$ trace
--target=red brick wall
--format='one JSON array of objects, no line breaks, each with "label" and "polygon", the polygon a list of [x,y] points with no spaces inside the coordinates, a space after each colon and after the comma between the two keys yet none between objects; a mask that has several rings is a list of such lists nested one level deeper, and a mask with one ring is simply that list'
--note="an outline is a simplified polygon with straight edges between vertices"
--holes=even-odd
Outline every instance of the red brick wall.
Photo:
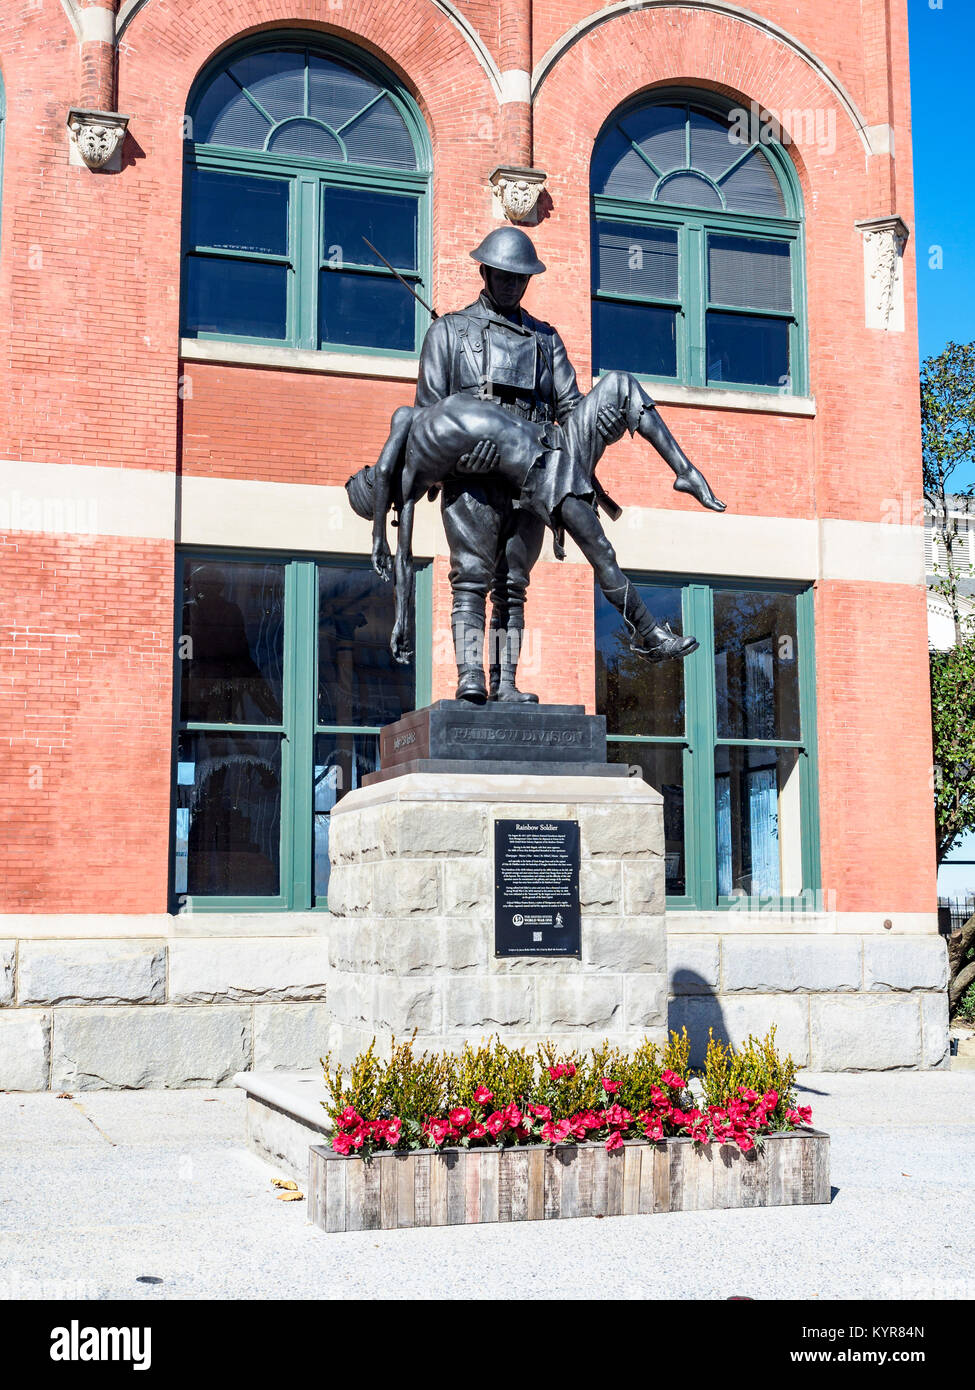
[{"label": "red brick wall", "polygon": [[[183,112],[192,81],[218,50],[245,33],[294,25],[341,34],[379,56],[413,91],[430,131],[434,160],[434,298],[442,311],[469,302],[480,286],[467,252],[493,223],[485,180],[521,119],[505,126],[489,80],[465,38],[440,9],[414,0],[151,0],[126,29],[120,52],[117,106],[132,118],[121,173],[95,173],[69,164],[65,115],[82,97],[82,56],[62,5],[16,0],[5,8],[0,54],[8,111],[0,250],[0,458],[333,485],[376,456],[392,409],[411,398],[410,384],[180,362],[178,321]],[[588,179],[592,143],[612,110],[637,90],[692,83],[775,109],[835,109],[837,150],[793,146],[806,212],[811,390],[819,406],[815,419],[664,406],[661,412],[736,514],[873,521],[909,518],[920,497],[913,243],[906,256],[907,333],[884,334],[864,328],[861,218],[912,213],[906,0],[756,0],[747,8],[792,35],[794,43],[728,12],[657,6],[615,15],[569,46],[545,80],[534,109],[534,163],[548,171],[553,208],[534,236],[552,271],[533,284],[526,307],[560,326],[585,389],[590,365]],[[12,534],[3,548],[4,707],[6,910],[161,910],[165,905],[171,709],[172,547],[164,543]],[[842,909],[930,910],[934,900],[923,591],[905,586],[827,583],[817,595],[824,882]],[[542,563],[532,579],[525,684],[548,700],[593,703],[592,583],[585,567]],[[693,510],[654,455],[628,440],[605,461],[604,481],[623,504]],[[459,0],[457,6],[500,68],[523,63],[525,30],[517,3]],[[592,9],[591,0],[533,0],[533,62]],[[895,125],[897,159],[866,156],[861,136],[815,62],[831,70],[870,125]],[[435,632],[450,633],[445,561],[435,567]],[[452,693],[449,645],[435,643],[434,696]],[[32,756],[44,768],[43,787],[24,790]],[[59,636],[34,642],[34,625]],[[192,379],[180,401],[180,372]]]},{"label": "red brick wall", "polygon": [[4,749],[0,764],[0,834],[4,912],[164,912],[166,899],[171,761],[173,637],[173,547],[169,543],[113,538],[72,538],[23,532],[0,538],[0,721]]}]

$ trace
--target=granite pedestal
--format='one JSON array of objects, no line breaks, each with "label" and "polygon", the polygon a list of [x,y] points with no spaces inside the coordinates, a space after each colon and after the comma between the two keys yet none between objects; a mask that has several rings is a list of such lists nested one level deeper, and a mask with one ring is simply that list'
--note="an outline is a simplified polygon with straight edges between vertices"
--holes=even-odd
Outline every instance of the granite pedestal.
[{"label": "granite pedestal", "polygon": [[[375,1036],[380,1046],[416,1032],[418,1048],[454,1048],[498,1033],[506,1043],[532,1046],[547,1038],[579,1048],[607,1039],[629,1049],[648,1036],[662,1042],[666,1036],[668,990],[661,795],[638,778],[618,775],[545,775],[543,763],[526,774],[484,772],[478,760],[468,760],[466,769],[447,773],[407,772],[348,793],[332,812],[330,837],[329,1002],[333,1056],[347,1062]],[[513,818],[579,822],[580,839],[581,957],[496,956],[494,822]],[[599,744],[588,744],[585,757],[600,756]]]}]

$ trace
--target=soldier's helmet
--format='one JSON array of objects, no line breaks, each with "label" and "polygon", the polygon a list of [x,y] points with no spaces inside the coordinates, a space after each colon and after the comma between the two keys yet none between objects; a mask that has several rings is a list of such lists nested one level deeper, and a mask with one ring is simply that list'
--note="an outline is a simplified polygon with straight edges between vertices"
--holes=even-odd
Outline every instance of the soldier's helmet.
[{"label": "soldier's helmet", "polygon": [[372,467],[367,465],[359,470],[347,480],[345,486],[350,503],[354,511],[361,517],[368,520],[373,520],[375,507],[374,500],[374,483]]},{"label": "soldier's helmet", "polygon": [[532,241],[524,231],[511,225],[505,225],[491,231],[470,254],[471,258],[483,265],[515,274],[532,276],[543,272],[546,268],[537,255]]}]

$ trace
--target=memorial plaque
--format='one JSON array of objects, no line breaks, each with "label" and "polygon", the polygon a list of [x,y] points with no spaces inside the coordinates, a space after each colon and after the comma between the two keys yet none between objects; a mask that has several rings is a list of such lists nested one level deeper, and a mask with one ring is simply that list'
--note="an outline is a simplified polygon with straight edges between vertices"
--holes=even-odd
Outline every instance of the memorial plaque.
[{"label": "memorial plaque", "polygon": [[579,894],[580,845],[579,822],[533,818],[495,821],[495,955],[500,956],[581,956],[581,932]]}]

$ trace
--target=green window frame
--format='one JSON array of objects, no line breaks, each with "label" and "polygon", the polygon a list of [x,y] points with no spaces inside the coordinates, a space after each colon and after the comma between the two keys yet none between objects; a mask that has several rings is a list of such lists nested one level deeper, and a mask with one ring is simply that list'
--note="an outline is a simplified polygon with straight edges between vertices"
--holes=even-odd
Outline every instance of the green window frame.
[{"label": "green window frame", "polygon": [[[713,142],[706,158],[695,156],[692,126],[706,121],[733,129],[730,105],[703,99],[703,95],[677,92],[629,103],[612,115],[595,143],[592,164],[592,293],[594,374],[621,366],[645,381],[771,394],[807,395],[808,391],[805,254],[802,197],[795,167],[781,144],[763,139],[729,147],[726,170],[718,167]],[[717,374],[718,346],[708,335],[722,320],[731,340],[766,323],[785,326],[780,342],[787,345],[787,367],[773,382],[735,381],[731,362]],[[710,254],[716,238],[740,240],[758,258],[764,254],[771,276],[764,293],[711,296]],[[632,237],[634,253],[672,245],[677,274],[658,257],[656,272],[621,283],[627,277],[601,270],[600,240],[615,234]],[[726,182],[749,164],[781,198],[781,215],[741,211],[742,200],[729,199]],[[655,110],[684,111],[684,135],[664,158],[653,159],[633,122],[647,119]],[[623,158],[628,161],[625,197],[600,191]],[[717,205],[693,207],[676,203],[678,186]],[[660,358],[671,353],[670,341],[654,351],[661,329],[665,341],[671,323],[673,370],[664,370]],[[778,257],[789,260],[788,277],[772,273],[771,262]],[[619,313],[601,334],[600,319],[610,306]],[[739,277],[725,275],[724,282],[744,283]],[[651,333],[645,345],[639,341],[639,332]],[[649,325],[657,318],[657,340]]]},{"label": "green window frame", "polygon": [[[185,128],[183,256],[181,320],[183,335],[201,340],[415,359],[431,316],[361,240],[367,234],[407,282],[428,300],[431,274],[431,146],[425,123],[413,100],[391,72],[350,43],[308,34],[263,35],[227,49],[198,79],[189,98]],[[259,324],[259,315],[239,332],[204,326],[220,317],[219,311],[202,312],[195,298],[220,283],[212,278],[197,290],[216,261],[225,272],[228,296],[238,308],[259,302],[262,278],[275,306],[274,323]],[[263,100],[257,64],[287,57],[303,66],[304,86],[293,80],[293,106]],[[339,109],[333,124],[311,113],[324,107],[327,85],[313,86],[314,64],[327,64],[362,86],[361,106],[346,97],[333,97]],[[220,174],[228,177],[225,201],[215,191],[212,202],[246,208],[252,217],[228,215],[226,237],[209,236],[220,216],[203,217],[205,177],[218,183]],[[219,82],[253,115],[257,130],[212,117],[220,98]],[[347,200],[343,225],[355,245],[336,244],[327,213],[328,197]],[[350,151],[348,140],[371,115],[387,126]],[[299,152],[301,127],[334,157]],[[398,164],[379,162],[379,150],[395,149]],[[278,186],[285,194],[280,211],[272,206]],[[404,228],[414,243],[404,253]],[[218,140],[194,138],[216,133]],[[353,204],[360,200],[357,225]]]},{"label": "green window frame", "polygon": [[[632,582],[679,595],[673,616],[675,629],[695,635],[701,645],[683,661],[683,726],[674,732],[620,733],[600,680],[599,638],[597,634],[597,712],[606,714],[609,760],[635,763],[642,755],[672,751],[680,757],[683,819],[683,892],[667,894],[667,908],[703,911],[741,909],[742,900],[760,899],[763,909],[818,903],[821,894],[813,588],[762,580],[704,579],[629,572]],[[736,737],[719,727],[715,630],[715,602],[720,595],[751,593],[795,598],[795,649],[797,696],[795,737]],[[716,763],[748,762],[752,750],[769,750],[777,760],[792,758],[799,812],[792,831],[798,836],[798,851],[793,856],[796,881],[792,891],[774,893],[721,891]],[[615,617],[596,587],[597,629],[601,620],[614,627]],[[649,704],[634,716],[648,726]],[[774,817],[778,835],[778,802]],[[646,595],[651,608],[656,595]]]},{"label": "green window frame", "polygon": [[[323,570],[372,579],[371,563],[361,557],[343,555],[298,557],[273,552],[189,550],[177,554],[176,585],[177,605],[174,648],[174,720],[170,876],[170,909],[173,913],[294,910],[327,910],[327,894],[316,890],[315,842],[317,741],[324,737],[377,740],[381,725],[356,718],[354,709],[342,708],[345,719],[323,719],[319,668],[321,624],[325,615],[319,605],[319,577]],[[272,709],[263,701],[267,719],[257,722],[219,718],[195,718],[183,688],[192,648],[187,651],[183,602],[186,578],[208,565],[226,575],[233,564],[253,568],[268,566],[284,570],[275,619],[282,627]],[[272,740],[279,749],[280,784],[277,892],[187,893],[188,844],[192,812],[179,803],[197,754],[186,751],[196,738],[212,742],[241,739],[245,758],[258,765]],[[418,563],[416,577],[416,630],[414,708],[428,704],[432,697],[432,565]],[[245,706],[232,679],[218,682],[221,689],[231,688],[234,708],[253,715],[254,704]],[[265,779],[274,759],[263,758]],[[355,654],[354,620],[348,631]],[[229,644],[220,636],[224,656]],[[337,702],[331,702],[331,713],[337,713]],[[350,788],[339,786],[339,796]]]}]

